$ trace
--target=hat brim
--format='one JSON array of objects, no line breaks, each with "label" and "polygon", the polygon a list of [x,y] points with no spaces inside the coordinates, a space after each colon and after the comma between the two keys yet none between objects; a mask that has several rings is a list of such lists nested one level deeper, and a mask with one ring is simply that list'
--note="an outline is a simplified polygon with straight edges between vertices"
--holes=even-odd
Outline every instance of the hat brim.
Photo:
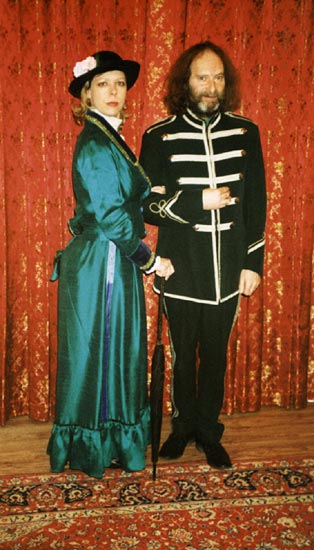
[{"label": "hat brim", "polygon": [[123,72],[126,77],[127,89],[130,89],[135,83],[138,77],[140,69],[139,63],[129,60],[123,60],[119,61],[109,61],[100,65],[94,69],[78,77],[73,79],[69,86],[69,91],[74,97],[79,98],[81,97],[81,91],[84,85],[87,81],[91,81],[97,74],[101,74],[109,71],[118,70]]}]

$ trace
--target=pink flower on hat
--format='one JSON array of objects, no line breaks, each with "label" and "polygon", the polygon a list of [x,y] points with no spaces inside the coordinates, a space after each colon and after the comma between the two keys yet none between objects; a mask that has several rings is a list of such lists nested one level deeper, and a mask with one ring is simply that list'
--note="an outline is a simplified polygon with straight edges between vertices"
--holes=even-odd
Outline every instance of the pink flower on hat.
[{"label": "pink flower on hat", "polygon": [[76,63],[73,69],[73,73],[76,78],[85,74],[95,68],[97,64],[95,58],[91,56],[90,56],[85,59],[81,61]]}]

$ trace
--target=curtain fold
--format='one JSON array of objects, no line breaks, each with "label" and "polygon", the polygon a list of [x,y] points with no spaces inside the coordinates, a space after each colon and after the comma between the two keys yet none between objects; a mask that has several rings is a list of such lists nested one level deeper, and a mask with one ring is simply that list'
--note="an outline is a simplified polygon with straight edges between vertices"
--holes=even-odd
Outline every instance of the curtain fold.
[{"label": "curtain fold", "polygon": [[[184,49],[199,41],[209,39],[225,48],[240,71],[243,97],[240,113],[252,119],[259,125],[266,164],[268,203],[265,273],[262,286],[250,300],[242,299],[239,317],[230,340],[224,412],[256,411],[263,405],[276,405],[287,408],[301,408],[314,398],[314,345],[313,314],[314,308],[313,199],[314,93],[313,44],[314,4],[312,0],[220,0],[118,0],[2,0],[0,16],[1,73],[0,86],[0,302],[2,320],[0,334],[0,423],[4,424],[9,417],[27,414],[34,420],[47,421],[54,412],[57,341],[57,284],[49,281],[55,251],[63,247],[69,239],[67,221],[73,210],[71,167],[73,149],[79,128],[74,125],[70,109],[73,101],[67,90],[75,62],[101,49],[113,49],[125,57],[141,62],[140,80],[128,95],[129,118],[123,132],[134,152],[139,153],[142,134],[146,127],[167,114],[162,103],[164,79],[170,65]],[[150,358],[154,347],[157,302],[150,277],[145,279]],[[170,350],[165,330],[167,366],[164,412],[170,412]],[[148,244],[155,246],[157,231],[148,225]]]}]

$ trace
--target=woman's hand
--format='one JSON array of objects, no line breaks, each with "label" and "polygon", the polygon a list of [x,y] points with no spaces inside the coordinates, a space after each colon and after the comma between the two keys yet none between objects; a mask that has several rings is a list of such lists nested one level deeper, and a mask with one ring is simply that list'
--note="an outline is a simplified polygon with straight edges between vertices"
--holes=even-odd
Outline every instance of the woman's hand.
[{"label": "woman's hand", "polygon": [[202,194],[203,202],[203,209],[205,210],[220,209],[239,201],[237,197],[231,197],[229,187],[214,188],[216,189],[209,188],[205,189]]},{"label": "woman's hand", "polygon": [[161,277],[164,277],[167,281],[169,278],[174,272],[175,271],[173,266],[171,260],[167,258],[163,258],[159,257],[158,265],[156,270],[156,274]]}]

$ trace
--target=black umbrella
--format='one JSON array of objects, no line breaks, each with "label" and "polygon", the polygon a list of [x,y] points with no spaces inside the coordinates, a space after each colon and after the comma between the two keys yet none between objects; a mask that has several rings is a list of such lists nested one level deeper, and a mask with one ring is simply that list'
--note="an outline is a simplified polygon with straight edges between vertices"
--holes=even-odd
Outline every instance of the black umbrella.
[{"label": "black umbrella", "polygon": [[158,309],[157,336],[152,361],[151,374],[150,395],[151,417],[151,455],[153,466],[153,480],[156,480],[156,468],[158,457],[160,442],[162,419],[163,400],[164,378],[164,346],[162,342],[162,329],[163,301],[164,287],[165,279],[161,277],[160,287],[160,291]]}]

